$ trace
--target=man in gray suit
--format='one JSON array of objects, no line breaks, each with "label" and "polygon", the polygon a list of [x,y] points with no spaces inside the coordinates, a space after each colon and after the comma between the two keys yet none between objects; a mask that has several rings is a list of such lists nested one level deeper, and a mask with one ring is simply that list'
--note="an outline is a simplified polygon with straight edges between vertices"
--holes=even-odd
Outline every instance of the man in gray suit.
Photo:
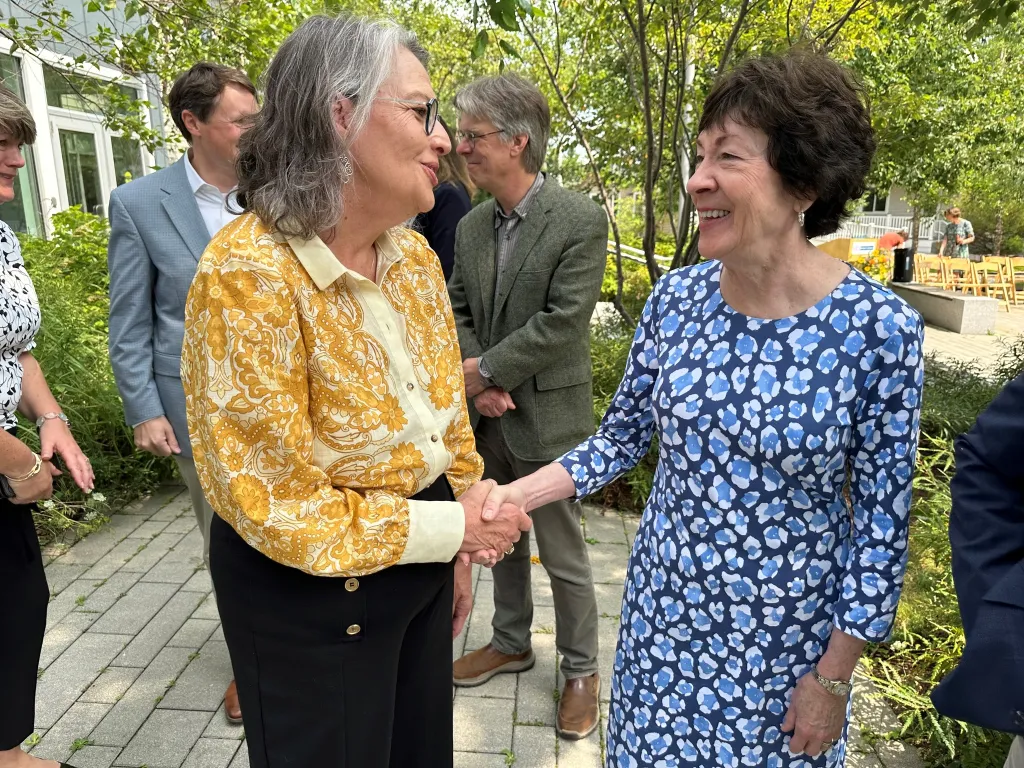
[{"label": "man in gray suit", "polygon": [[[456,233],[455,264],[449,290],[457,326],[477,445],[485,463],[484,477],[507,483],[536,471],[594,432],[589,324],[600,291],[606,260],[608,222],[602,209],[583,195],[563,189],[553,178],[541,175],[551,121],[546,100],[535,86],[511,73],[475,81],[455,96],[460,115],[457,151],[465,157],[472,181],[495,197],[464,216]],[[566,682],[559,701],[557,730],[563,737],[577,740],[597,728],[600,681],[597,673],[598,617],[590,564],[580,525],[582,511],[578,502],[559,501],[536,510],[532,515],[540,559],[550,578],[556,617],[556,641]],[[453,674],[455,686],[478,686],[497,674],[522,671],[534,665],[529,633],[533,615],[529,538],[526,534],[493,570],[495,608],[491,643],[455,661]]]},{"label": "man in gray suit", "polygon": [[[178,77],[169,94],[169,107],[174,122],[189,144],[188,152],[170,167],[117,188],[111,195],[109,209],[111,230],[108,252],[110,286],[109,349],[114,375],[123,401],[127,423],[133,427],[136,447],[159,456],[173,455],[187,485],[204,545],[204,558],[209,568],[209,531],[213,513],[198,482],[187,430],[184,394],[179,371],[183,338],[185,301],[200,258],[212,235],[236,216],[228,206],[237,183],[234,164],[238,139],[257,107],[255,88],[244,73],[221,65],[202,62]],[[230,722],[242,722],[233,680],[225,696],[225,712]]]}]

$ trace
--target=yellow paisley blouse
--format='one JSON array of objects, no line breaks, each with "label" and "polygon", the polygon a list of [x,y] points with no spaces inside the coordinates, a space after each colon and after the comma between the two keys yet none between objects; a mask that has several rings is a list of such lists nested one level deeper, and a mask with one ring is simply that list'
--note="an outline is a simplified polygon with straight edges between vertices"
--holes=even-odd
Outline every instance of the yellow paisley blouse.
[{"label": "yellow paisley blouse", "polygon": [[308,241],[284,238],[252,214],[244,214],[220,231],[205,250],[187,300],[181,372],[186,398],[189,431],[199,480],[214,510],[254,548],[280,563],[322,576],[359,576],[404,563],[449,561],[456,553],[464,535],[464,514],[459,503],[408,500],[445,472],[457,496],[481,478],[482,470],[467,412],[460,351],[440,263],[420,235],[399,227],[376,241],[379,261],[376,283],[344,267],[319,238]]}]

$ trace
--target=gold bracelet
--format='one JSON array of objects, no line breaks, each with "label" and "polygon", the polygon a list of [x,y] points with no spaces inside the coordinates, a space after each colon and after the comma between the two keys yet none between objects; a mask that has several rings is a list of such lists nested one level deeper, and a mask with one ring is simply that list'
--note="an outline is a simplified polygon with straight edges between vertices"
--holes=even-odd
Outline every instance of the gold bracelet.
[{"label": "gold bracelet", "polygon": [[41,457],[33,452],[34,460],[34,465],[26,474],[17,477],[8,475],[8,480],[11,482],[23,482],[28,480],[38,474],[42,467],[42,462]]}]

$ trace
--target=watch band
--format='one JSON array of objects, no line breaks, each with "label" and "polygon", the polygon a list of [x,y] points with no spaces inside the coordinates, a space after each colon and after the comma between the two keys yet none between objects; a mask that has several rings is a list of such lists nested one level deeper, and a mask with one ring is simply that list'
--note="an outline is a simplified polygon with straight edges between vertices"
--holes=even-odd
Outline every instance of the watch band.
[{"label": "watch band", "polygon": [[45,412],[36,421],[37,428],[41,427],[47,420],[58,419],[62,421],[70,428],[70,422],[66,415],[62,412]]},{"label": "watch band", "polygon": [[496,385],[491,376],[490,370],[486,366],[483,356],[478,358],[478,370],[480,375],[489,386],[496,386]]},{"label": "watch band", "polygon": [[811,670],[817,682],[829,693],[838,696],[845,697],[849,695],[852,690],[852,681],[834,680],[824,677],[819,673],[816,665],[814,665]]}]

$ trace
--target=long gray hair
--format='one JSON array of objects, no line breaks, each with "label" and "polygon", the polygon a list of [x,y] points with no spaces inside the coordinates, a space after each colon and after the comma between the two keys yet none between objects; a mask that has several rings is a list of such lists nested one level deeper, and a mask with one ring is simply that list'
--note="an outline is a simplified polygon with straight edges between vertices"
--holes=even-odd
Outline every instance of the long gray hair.
[{"label": "long gray hair", "polygon": [[[342,214],[342,190],[353,174],[347,148],[367,123],[374,97],[392,71],[399,48],[408,49],[426,67],[427,54],[412,33],[389,21],[370,21],[352,17],[312,16],[285,40],[265,72],[265,101],[251,128],[240,139],[237,163],[239,204],[285,235],[310,239],[317,233],[334,227]],[[351,130],[343,141],[336,130],[333,113],[336,102],[344,96],[355,101]]]}]

